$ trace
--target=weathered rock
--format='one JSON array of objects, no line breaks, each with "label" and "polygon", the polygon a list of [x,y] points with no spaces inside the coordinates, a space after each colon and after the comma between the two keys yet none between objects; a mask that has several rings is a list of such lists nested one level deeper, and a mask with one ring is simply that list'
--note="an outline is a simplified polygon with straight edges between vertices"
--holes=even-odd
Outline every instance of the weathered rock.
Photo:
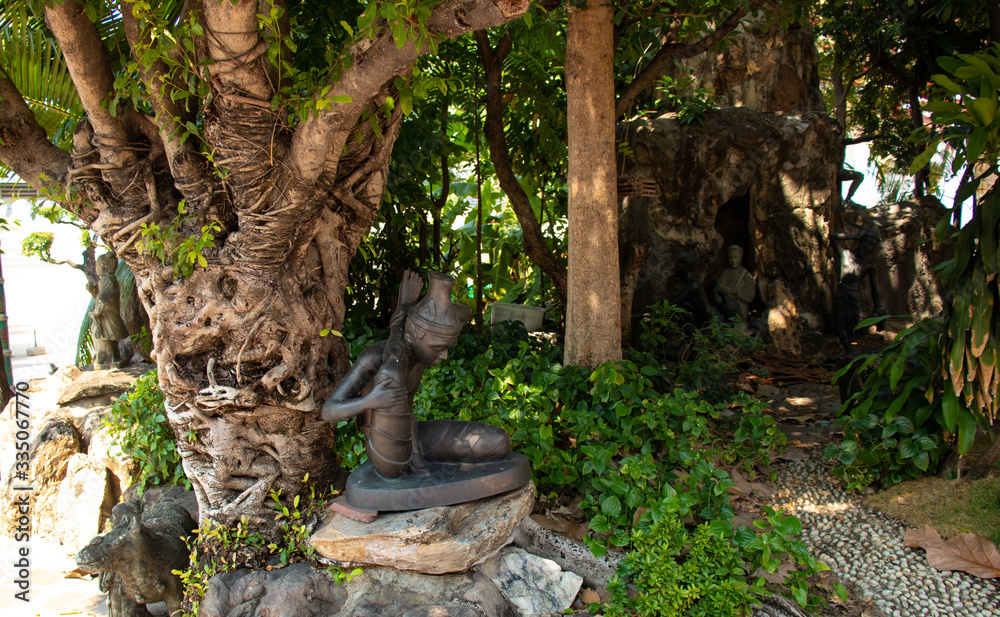
[{"label": "weathered rock", "polygon": [[824,329],[830,318],[837,273],[828,240],[837,197],[836,172],[839,142],[824,114],[772,115],[739,107],[709,112],[703,124],[682,125],[671,115],[636,119],[619,127],[621,137],[627,140],[635,156],[623,161],[622,185],[642,188],[624,191],[620,237],[621,245],[646,244],[650,249],[635,292],[634,313],[670,296],[682,286],[675,278],[676,257],[687,242],[696,241],[701,276],[708,286],[725,265],[723,248],[734,243],[744,249],[743,267],[756,277],[759,294],[750,307],[751,314],[762,313],[780,301],[769,295],[772,280],[782,279],[788,305],[784,329],[774,341],[783,352],[804,352],[820,338],[810,331]]},{"label": "weathered rock", "polygon": [[515,529],[512,535],[512,544],[532,554],[554,561],[564,570],[572,571],[582,576],[586,585],[605,594],[608,580],[617,572],[617,564],[625,555],[617,551],[609,550],[603,557],[596,557],[589,547],[580,542],[544,528],[528,516]]},{"label": "weathered rock", "polygon": [[940,314],[944,306],[944,289],[935,275],[933,268],[953,255],[953,245],[943,244],[935,247],[933,240],[935,226],[946,211],[943,205],[931,196],[918,202],[903,202],[879,206],[869,211],[880,227],[881,253],[878,263],[878,277],[884,308],[890,315],[907,315],[916,320]]},{"label": "weathered rock", "polygon": [[353,617],[365,615],[389,615],[405,617],[514,617],[518,614],[489,579],[480,574],[470,574],[431,576],[387,568],[370,567],[350,581],[337,585],[326,572],[317,571],[304,562],[277,570],[263,571],[237,570],[210,578],[208,590],[200,607],[200,617],[241,617],[251,615],[266,617]]},{"label": "weathered rock", "polygon": [[82,371],[75,367],[70,367],[72,378],[71,382],[62,389],[57,400],[59,405],[65,405],[81,399],[104,396],[117,397],[124,393],[127,389],[136,379],[149,370],[147,365],[139,365],[120,369]]},{"label": "weathered rock", "polygon": [[711,51],[683,61],[666,73],[677,78],[689,69],[696,78],[695,88],[712,88],[720,106],[739,106],[763,112],[784,113],[799,111],[824,111],[825,107],[820,87],[819,70],[819,57],[815,44],[815,34],[809,28],[795,25],[786,30],[773,19],[776,10],[766,8],[756,16],[748,16],[727,40],[727,45],[717,51]]},{"label": "weathered rock", "polygon": [[60,540],[73,552],[86,545],[89,540],[101,531],[104,523],[108,519],[121,494],[120,488],[115,492],[115,482],[109,482],[110,472],[103,463],[79,452],[70,458],[67,465],[65,477],[60,484],[56,502],[56,523]]},{"label": "weathered rock", "polygon": [[572,572],[563,571],[556,562],[537,556],[515,547],[506,547],[494,558],[481,565],[479,570],[488,576],[524,615],[560,613],[569,608],[580,589],[584,578]]},{"label": "weathered rock", "polygon": [[523,488],[490,498],[451,506],[404,512],[383,514],[373,523],[360,523],[335,513],[328,517],[309,540],[321,556],[340,563],[379,565],[431,574],[462,572],[501,547],[508,539],[515,526],[530,513],[533,504],[534,484],[529,484]]},{"label": "weathered rock", "polygon": [[115,444],[108,428],[103,426],[92,431],[87,451],[88,456],[104,465],[113,475],[119,487],[126,487],[132,484],[135,466],[131,459],[124,454],[119,446]]},{"label": "weathered rock", "polygon": [[16,487],[32,486],[31,526],[33,535],[58,536],[59,523],[57,503],[59,487],[65,477],[70,460],[81,452],[81,443],[75,428],[67,420],[52,420],[43,426],[33,438],[29,449],[30,455],[28,470],[17,464],[25,462],[12,460],[4,467],[9,470],[4,477],[3,522],[5,535],[13,536],[18,523],[17,507],[14,501],[27,493]]}]

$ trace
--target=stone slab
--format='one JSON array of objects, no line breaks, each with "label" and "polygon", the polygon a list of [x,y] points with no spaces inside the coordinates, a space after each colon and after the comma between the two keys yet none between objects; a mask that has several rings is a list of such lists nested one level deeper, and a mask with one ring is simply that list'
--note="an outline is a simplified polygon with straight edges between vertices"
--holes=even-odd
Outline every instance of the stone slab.
[{"label": "stone slab", "polygon": [[312,545],[321,556],[340,563],[383,566],[429,574],[441,574],[465,571],[507,543],[513,530],[532,510],[535,487],[530,483],[520,489],[478,501],[407,512],[384,513],[373,523],[360,523],[336,513],[329,514],[310,539]]},{"label": "stone slab", "polygon": [[511,451],[503,460],[472,464],[442,463],[427,463],[428,473],[408,474],[390,480],[379,475],[371,463],[367,462],[350,474],[345,491],[346,503],[356,509],[386,512],[412,510],[457,504],[493,496],[525,486],[531,479],[530,463],[525,455]]}]

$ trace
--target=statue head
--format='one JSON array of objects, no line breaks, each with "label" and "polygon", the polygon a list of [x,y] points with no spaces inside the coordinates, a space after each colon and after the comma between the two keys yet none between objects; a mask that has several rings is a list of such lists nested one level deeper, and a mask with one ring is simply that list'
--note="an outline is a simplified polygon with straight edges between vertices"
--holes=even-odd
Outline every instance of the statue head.
[{"label": "statue head", "polygon": [[419,362],[428,366],[432,366],[447,358],[447,351],[454,342],[471,315],[471,309],[464,305],[451,302],[451,291],[455,281],[450,277],[437,272],[429,272],[428,277],[429,287],[426,295],[409,311],[405,326],[405,339]]},{"label": "statue head", "polygon": [[117,256],[112,252],[107,252],[97,257],[95,268],[97,275],[110,274],[114,275],[117,269],[118,261]]},{"label": "statue head", "polygon": [[729,246],[726,250],[728,264],[732,268],[736,268],[741,265],[744,251],[739,245],[734,244]]}]

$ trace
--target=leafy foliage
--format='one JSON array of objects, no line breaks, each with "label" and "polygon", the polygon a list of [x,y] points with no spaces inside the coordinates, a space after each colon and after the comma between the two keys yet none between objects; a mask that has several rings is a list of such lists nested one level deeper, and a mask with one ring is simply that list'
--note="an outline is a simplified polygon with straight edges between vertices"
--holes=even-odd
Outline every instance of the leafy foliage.
[{"label": "leafy foliage", "polygon": [[[447,418],[484,422],[505,428],[512,437],[513,448],[530,458],[538,491],[549,498],[583,496],[580,506],[589,518],[590,535],[585,539],[595,553],[602,554],[610,547],[632,549],[637,556],[623,576],[665,577],[685,589],[677,573],[658,574],[660,558],[650,551],[663,542],[673,543],[678,551],[704,551],[705,558],[685,566],[708,578],[696,584],[714,598],[706,606],[729,600],[746,607],[762,591],[761,583],[750,583],[747,574],[759,567],[770,573],[784,557],[803,563],[803,573],[814,573],[819,566],[807,556],[801,542],[793,540],[793,517],[775,517],[776,530],[733,529],[728,490],[734,484],[727,472],[716,467],[718,461],[732,462],[741,455],[762,461],[785,445],[783,436],[763,413],[760,402],[741,396],[711,405],[696,392],[674,388],[660,363],[640,365],[630,361],[611,362],[591,371],[559,364],[560,349],[529,337],[516,322],[484,335],[461,334],[447,361],[428,369],[413,402],[420,419]],[[689,520],[691,524],[656,532],[653,544],[636,535],[635,518],[653,521],[646,508],[659,509],[658,519]],[[363,447],[357,435],[339,444],[343,462],[360,463]],[[738,416],[733,425],[739,447],[731,448],[734,438],[720,417],[730,407]],[[704,573],[715,551],[728,566]]]},{"label": "leafy foliage", "polygon": [[939,223],[935,240],[955,242],[955,257],[938,267],[949,301],[941,317],[922,320],[898,335],[880,354],[858,358],[838,375],[874,367],[863,387],[841,410],[851,414],[843,420],[846,440],[827,449],[826,455],[839,459],[841,472],[856,487],[877,481],[887,486],[935,469],[940,455],[949,444],[960,454],[968,453],[979,430],[987,429],[997,416],[998,359],[1000,327],[997,306],[1000,295],[997,278],[1000,236],[1000,191],[993,187],[974,206],[971,220],[957,232],[948,224],[957,218],[962,202],[973,196],[983,179],[997,174],[997,157],[1000,147],[1000,46],[995,45],[988,53],[942,58],[938,61],[951,75],[934,75],[934,80],[950,91],[956,101],[934,101],[926,106],[944,129],[912,166],[921,167],[943,138],[956,148],[955,171],[965,165],[977,172],[968,174],[959,189],[954,210]]},{"label": "leafy foliage", "polygon": [[184,474],[173,431],[167,423],[164,406],[164,396],[159,387],[156,372],[152,371],[137,380],[122,397],[112,403],[110,411],[104,421],[120,450],[138,466],[138,476],[135,481],[142,490],[157,485],[183,484],[187,489],[191,486]]}]

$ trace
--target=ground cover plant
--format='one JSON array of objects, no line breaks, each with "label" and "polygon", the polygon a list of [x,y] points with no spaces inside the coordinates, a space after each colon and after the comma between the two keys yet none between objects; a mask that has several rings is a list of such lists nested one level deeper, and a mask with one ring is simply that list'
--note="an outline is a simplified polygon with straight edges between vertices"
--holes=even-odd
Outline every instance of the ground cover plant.
[{"label": "ground cover plant", "polygon": [[[723,395],[718,376],[734,368],[740,345],[732,330],[715,324],[693,340],[693,352],[716,378],[703,384],[705,391],[680,388],[679,383],[689,384],[688,367],[666,364],[650,352],[636,351],[634,359],[607,363],[592,371],[561,364],[561,349],[540,339],[530,339],[518,323],[481,334],[463,333],[445,361],[427,370],[414,400],[414,411],[423,419],[448,418],[485,422],[505,428],[512,437],[512,448],[529,456],[541,501],[553,504],[576,502],[586,515],[590,531],[584,541],[599,555],[612,548],[628,552],[607,614],[624,615],[718,614],[718,607],[747,612],[767,590],[759,573],[775,573],[782,563],[794,562],[799,568],[785,580],[795,599],[803,605],[820,601],[809,595],[806,578],[822,568],[796,538],[802,527],[796,518],[770,510],[752,526],[733,525],[734,511],[727,492],[734,484],[726,468],[748,463],[751,473],[783,447],[784,437],[758,401],[744,395]],[[345,467],[360,464],[364,451],[359,437],[339,430],[338,452]],[[648,327],[677,329],[678,311],[669,307],[656,313]],[[625,580],[640,592],[629,598]]]},{"label": "ground cover plant", "polygon": [[158,384],[156,371],[152,370],[141,377],[117,400],[112,402],[111,408],[104,421],[115,443],[132,462],[138,473],[134,481],[141,491],[153,486],[180,484],[190,489],[190,481],[185,477],[173,430],[166,421],[164,402],[165,398]]}]

